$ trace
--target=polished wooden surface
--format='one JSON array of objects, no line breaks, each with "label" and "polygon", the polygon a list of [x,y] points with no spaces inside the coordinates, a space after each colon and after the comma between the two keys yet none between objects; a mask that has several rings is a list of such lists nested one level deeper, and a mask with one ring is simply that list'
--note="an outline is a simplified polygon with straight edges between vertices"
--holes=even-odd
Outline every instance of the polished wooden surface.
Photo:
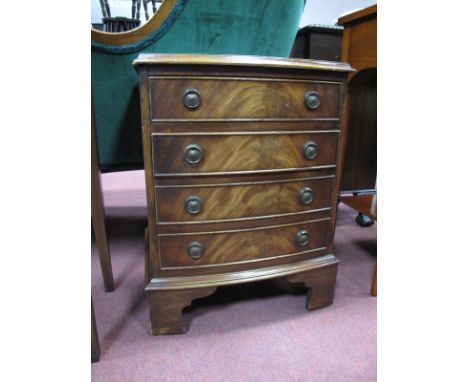
[{"label": "polished wooden surface", "polygon": [[[152,135],[154,176],[201,174],[208,175],[212,174],[295,170],[321,167],[326,166],[332,168],[336,165],[336,153],[339,136],[338,132],[324,133],[299,133],[295,131],[291,133],[253,134],[221,135],[175,135],[178,132],[168,133],[173,135]],[[198,165],[190,165],[184,159],[184,149],[191,144],[197,144],[203,148],[203,158]],[[304,156],[303,149],[304,145],[311,141],[315,142],[318,154],[316,158],[308,159]]]},{"label": "polished wooden surface", "polygon": [[[153,55],[136,60],[140,77],[141,103],[148,211],[147,260],[146,267],[153,334],[181,333],[185,330],[180,311],[194,299],[213,293],[217,286],[260,280],[265,278],[286,277],[308,288],[307,308],[312,309],[330,304],[333,296],[338,261],[332,254],[332,244],[336,214],[336,200],[339,187],[338,173],[343,160],[342,150],[346,133],[343,122],[347,72],[337,71],[334,65],[317,66],[293,61],[251,57],[239,59],[226,56]],[[184,158],[185,147],[196,144],[202,148],[204,157],[197,163],[188,164]],[[196,110],[186,108],[183,99],[185,90],[198,89],[202,101]],[[203,209],[193,215],[186,212],[185,203],[193,194],[203,200]],[[320,106],[315,110],[306,109],[304,97],[309,90],[320,93]],[[308,186],[314,191],[314,200],[306,206],[299,201],[299,190]],[[317,156],[307,160],[303,146],[311,141],[317,145]],[[197,259],[189,256],[189,248],[194,242],[203,247],[203,255]],[[308,242],[297,241],[297,234],[307,230]]]},{"label": "polished wooden surface", "polygon": [[[296,180],[285,178],[269,181],[252,182],[203,184],[176,186],[156,186],[156,193],[157,215],[159,219],[159,224],[179,222],[203,222],[215,220],[224,220],[244,218],[258,218],[284,214],[299,213],[325,208],[330,208],[330,200],[333,177],[312,177],[301,180]],[[186,200],[193,196],[198,196],[202,201],[202,208],[199,213],[191,214],[185,208]],[[306,204],[301,202],[300,194],[304,188],[310,188],[313,194],[313,200]]]},{"label": "polished wooden surface", "polygon": [[377,220],[377,195],[375,194],[373,195],[370,194],[366,195],[344,196],[340,196],[339,200],[343,203],[356,210],[370,217],[374,220]]},{"label": "polished wooden surface", "polygon": [[281,277],[284,278],[299,273],[305,273],[316,269],[331,268],[339,264],[339,260],[332,254],[328,254],[320,257],[271,266],[259,268],[254,271],[249,269],[235,272],[212,273],[205,275],[200,275],[196,277],[196,282],[194,285],[194,277],[190,274],[193,272],[184,272],[188,275],[153,278],[146,288],[146,291],[150,291],[165,290],[169,291],[174,290],[183,290],[192,288],[230,285],[247,283]]},{"label": "polished wooden surface", "polygon": [[325,71],[350,72],[354,70],[348,63],[305,59],[290,59],[279,57],[270,57],[239,55],[219,55],[197,54],[148,54],[142,53],[134,62],[134,66],[153,65],[189,65],[232,66],[239,66],[246,67],[255,66],[263,68],[283,68]]},{"label": "polished wooden surface", "polygon": [[377,162],[377,5],[352,13],[339,19],[338,23],[344,26],[342,54],[342,60],[351,64],[357,70],[349,74],[349,86],[350,102],[349,115],[345,117],[349,122],[345,162],[341,192],[361,192],[375,190]]},{"label": "polished wooden surface", "polygon": [[377,12],[377,4],[370,6],[359,10],[355,12],[345,15],[339,18],[337,24],[341,25],[349,23],[358,21],[366,17],[370,16],[374,16]]},{"label": "polished wooden surface", "polygon": [[[286,118],[294,119],[307,118],[339,118],[340,83],[291,82],[247,78],[243,80],[217,79],[208,79],[204,78],[196,79],[162,79],[150,80],[151,114],[154,121],[169,119],[241,119]],[[200,93],[201,103],[197,109],[189,109],[179,100],[187,89],[195,89]],[[321,102],[319,108],[315,110],[308,109],[304,103],[304,97],[308,91],[314,91],[319,94]]]},{"label": "polished wooden surface", "polygon": [[301,213],[297,213],[278,215],[270,215],[260,218],[243,218],[228,220],[213,220],[202,222],[180,222],[168,224],[161,224],[160,220],[157,223],[157,230],[159,235],[168,234],[181,234],[189,232],[195,234],[195,233],[216,232],[228,230],[258,229],[271,226],[280,226],[290,224],[295,224],[302,221],[318,220],[323,219],[329,219],[332,208],[318,209]]},{"label": "polished wooden surface", "polygon": [[101,176],[98,165],[98,157],[96,139],[96,135],[94,115],[94,107],[92,104],[91,129],[91,211],[92,221],[99,257],[102,275],[106,292],[113,291],[115,288],[112,269],[111,259],[109,251],[105,222],[105,215],[102,190],[101,185]]},{"label": "polished wooden surface", "polygon": [[[313,257],[313,250],[326,248],[329,225],[329,218],[320,221],[302,222],[301,224],[266,227],[253,229],[220,231],[201,233],[191,233],[171,234],[167,237],[164,233],[159,236],[161,263],[161,268],[176,267],[198,267],[206,265],[236,263],[261,260],[267,258],[294,256],[296,253],[310,251]],[[196,261],[187,255],[187,249],[191,241],[198,241],[204,246],[204,255]],[[310,234],[310,242],[304,246],[297,246],[296,241],[296,234],[305,229]]]},{"label": "polished wooden surface", "polygon": [[354,75],[364,70],[377,67],[377,4],[339,19],[337,24],[344,25],[342,57],[342,61],[350,63],[356,71],[350,74],[350,81]]},{"label": "polished wooden surface", "polygon": [[315,131],[339,131],[341,126],[340,118],[325,119],[276,119],[228,120],[196,120],[198,119],[180,121],[170,120],[163,122],[159,121],[150,123],[151,133],[170,133],[174,132],[181,133],[209,133],[224,132],[222,133],[232,132],[236,133],[243,132],[251,132],[255,133],[262,132],[273,132],[277,133],[281,131],[289,132],[294,131],[314,132]]}]

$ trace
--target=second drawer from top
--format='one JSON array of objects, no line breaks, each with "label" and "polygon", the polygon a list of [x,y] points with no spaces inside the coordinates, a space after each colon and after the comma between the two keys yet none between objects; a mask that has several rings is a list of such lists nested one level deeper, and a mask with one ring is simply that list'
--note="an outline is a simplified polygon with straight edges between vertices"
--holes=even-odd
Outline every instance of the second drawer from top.
[{"label": "second drawer from top", "polygon": [[152,133],[152,155],[154,176],[160,176],[214,175],[270,172],[293,171],[336,167],[336,159],[339,131],[292,131],[270,132],[245,132],[175,133]]}]

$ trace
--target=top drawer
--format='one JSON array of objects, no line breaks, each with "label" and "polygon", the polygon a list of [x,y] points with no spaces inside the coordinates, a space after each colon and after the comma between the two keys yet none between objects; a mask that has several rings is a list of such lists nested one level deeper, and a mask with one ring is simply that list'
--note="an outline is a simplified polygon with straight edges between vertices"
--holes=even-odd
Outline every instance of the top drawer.
[{"label": "top drawer", "polygon": [[299,119],[330,118],[335,119],[339,117],[339,105],[340,87],[339,83],[300,80],[246,79],[201,78],[197,79],[157,77],[150,77],[150,90],[151,120],[156,121],[172,119],[183,120],[187,119],[214,120],[234,119],[238,120],[249,119]]}]

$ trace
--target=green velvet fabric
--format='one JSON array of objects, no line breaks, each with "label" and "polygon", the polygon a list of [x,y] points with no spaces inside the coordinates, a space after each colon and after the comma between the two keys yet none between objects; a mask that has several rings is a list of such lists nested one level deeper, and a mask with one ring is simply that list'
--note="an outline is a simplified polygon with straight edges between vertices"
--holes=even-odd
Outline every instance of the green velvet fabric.
[{"label": "green velvet fabric", "polygon": [[138,84],[138,76],[131,62],[141,53],[198,53],[256,55],[288,57],[293,44],[304,5],[304,0],[189,0],[179,16],[162,37],[153,44],[137,52],[129,54],[111,54],[92,52],[92,85],[95,107],[97,138],[101,170],[112,170],[142,167],[142,147]]}]

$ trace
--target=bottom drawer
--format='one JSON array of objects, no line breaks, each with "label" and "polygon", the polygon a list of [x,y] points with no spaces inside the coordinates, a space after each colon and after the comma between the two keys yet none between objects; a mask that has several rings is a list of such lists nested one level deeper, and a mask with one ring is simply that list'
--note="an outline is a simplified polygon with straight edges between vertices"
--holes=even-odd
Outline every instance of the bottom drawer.
[{"label": "bottom drawer", "polygon": [[317,251],[326,248],[330,218],[306,222],[257,228],[237,230],[195,233],[165,234],[158,235],[161,264],[161,268],[184,267],[195,267],[225,264],[252,262],[280,257],[293,256],[294,254]]}]

